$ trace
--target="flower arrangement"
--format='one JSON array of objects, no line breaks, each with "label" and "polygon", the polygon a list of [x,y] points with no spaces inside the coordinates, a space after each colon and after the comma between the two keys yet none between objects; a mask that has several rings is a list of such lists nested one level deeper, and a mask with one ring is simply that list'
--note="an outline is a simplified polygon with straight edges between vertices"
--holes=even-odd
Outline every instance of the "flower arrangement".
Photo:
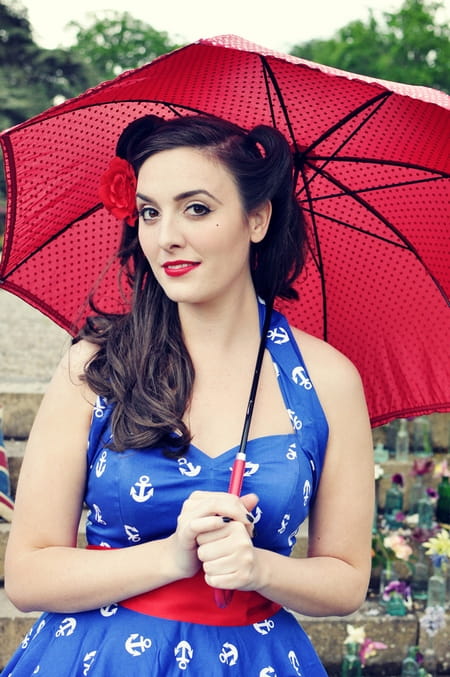
[{"label": "flower arrangement", "polygon": [[426,608],[424,613],[419,622],[421,627],[429,637],[433,637],[442,629],[446,627],[446,620],[445,611],[442,606],[430,606]]},{"label": "flower arrangement", "polygon": [[431,537],[426,541],[422,543],[422,546],[427,549],[425,551],[427,555],[431,556],[433,562],[435,566],[439,566],[443,564],[447,564],[450,560],[450,535],[448,530],[444,528],[441,528],[436,535]]},{"label": "flower arrangement", "polygon": [[450,467],[449,469],[447,458],[444,458],[443,460],[438,463],[435,464],[433,474],[434,477],[450,477]]},{"label": "flower arrangement", "polygon": [[136,178],[132,166],[124,159],[116,156],[111,161],[107,170],[100,179],[99,194],[100,198],[105,208],[114,216],[119,219],[123,219],[129,226],[134,226],[137,217],[136,202]]},{"label": "flower arrangement", "polygon": [[356,627],[349,624],[346,627],[347,635],[344,641],[344,644],[355,644],[358,648],[358,655],[363,668],[366,664],[368,659],[376,655],[376,651],[387,649],[387,645],[381,642],[378,642],[366,637],[364,626]]},{"label": "flower arrangement", "polygon": [[396,563],[403,562],[410,568],[413,550],[409,544],[407,538],[399,530],[390,532],[377,531],[373,536],[372,541],[372,567],[381,566],[387,573],[389,580]]},{"label": "flower arrangement", "polygon": [[434,462],[432,459],[419,457],[414,460],[411,470],[411,475],[417,477],[421,477],[431,473],[434,467]]},{"label": "flower arrangement", "polygon": [[407,609],[411,609],[412,607],[411,589],[409,584],[404,581],[395,580],[388,583],[385,587],[383,591],[383,600],[388,601],[394,598],[400,599],[404,604]]}]

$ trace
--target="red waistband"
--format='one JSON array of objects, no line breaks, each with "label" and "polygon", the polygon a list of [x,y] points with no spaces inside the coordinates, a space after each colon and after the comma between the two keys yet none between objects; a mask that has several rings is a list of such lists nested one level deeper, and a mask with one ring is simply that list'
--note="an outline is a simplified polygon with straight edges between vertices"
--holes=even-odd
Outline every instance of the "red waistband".
[{"label": "red waistband", "polygon": [[[216,604],[214,597],[214,589],[205,582],[203,572],[201,569],[195,576],[177,581],[119,602],[121,606],[143,614],[166,619],[209,625],[231,626],[248,625],[261,622],[273,615],[281,609],[280,605],[267,599],[258,593],[235,590],[229,604],[224,608],[219,608]],[[104,549],[97,546],[86,546],[90,549]]]}]

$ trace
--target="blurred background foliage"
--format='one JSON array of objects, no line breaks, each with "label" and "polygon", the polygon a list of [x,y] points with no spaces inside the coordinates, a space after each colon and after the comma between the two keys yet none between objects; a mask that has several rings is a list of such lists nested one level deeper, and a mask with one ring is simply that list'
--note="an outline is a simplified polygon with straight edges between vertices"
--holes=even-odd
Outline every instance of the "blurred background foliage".
[{"label": "blurred background foliage", "polygon": [[[69,23],[75,41],[69,48],[45,49],[36,44],[26,10],[19,0],[0,0],[0,130],[7,129],[68,98],[72,97],[101,82],[113,78],[125,70],[140,66],[180,46],[173,41],[168,33],[159,31],[127,12],[108,11],[89,15],[86,26],[76,22]],[[328,39],[313,40],[293,45],[289,51],[292,55],[349,71],[374,77],[436,88],[450,93],[450,26],[437,20],[442,3],[437,0],[406,0],[396,13],[385,12],[378,21],[369,9],[367,21],[353,21],[344,26]],[[2,171],[0,175],[0,247],[5,211],[5,185]]]}]

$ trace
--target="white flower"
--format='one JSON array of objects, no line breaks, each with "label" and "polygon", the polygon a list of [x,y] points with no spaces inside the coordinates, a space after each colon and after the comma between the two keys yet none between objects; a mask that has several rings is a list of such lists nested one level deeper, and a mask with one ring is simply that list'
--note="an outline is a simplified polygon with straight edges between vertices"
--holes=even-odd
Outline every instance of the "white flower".
[{"label": "white flower", "polygon": [[363,643],[365,639],[365,631],[364,626],[358,627],[348,624],[346,627],[347,632],[347,636],[343,643],[354,643],[359,645]]},{"label": "white flower", "polygon": [[381,465],[377,463],[374,467],[375,476],[375,480],[377,480],[381,478],[384,474],[384,470],[382,466]]}]

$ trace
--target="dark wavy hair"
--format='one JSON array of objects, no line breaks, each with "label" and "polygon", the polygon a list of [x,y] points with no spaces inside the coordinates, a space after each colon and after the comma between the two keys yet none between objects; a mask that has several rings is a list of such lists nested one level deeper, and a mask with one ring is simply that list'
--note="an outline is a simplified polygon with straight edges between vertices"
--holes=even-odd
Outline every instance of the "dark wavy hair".
[{"label": "dark wavy hair", "polygon": [[[183,421],[183,416],[189,404],[195,375],[191,359],[183,341],[177,305],[167,297],[155,278],[139,244],[136,228],[124,224],[122,242],[117,255],[132,290],[131,312],[121,315],[104,314],[91,300],[91,305],[96,314],[89,318],[75,340],[86,339],[98,345],[100,349],[85,368],[84,378],[95,393],[104,396],[115,405],[112,414],[113,449],[163,447],[167,453],[177,456],[184,454],[191,440],[190,432]],[[260,125],[248,132],[225,120],[209,116],[195,115],[166,120],[150,115],[133,121],[122,133],[117,144],[117,155],[129,161],[137,176],[142,165],[151,155],[165,150],[184,147],[199,149],[223,164],[234,178],[246,213],[268,201],[272,203],[272,214],[267,234],[261,242],[250,246],[250,267],[256,293],[268,303],[278,297],[289,299],[297,296],[292,284],[304,265],[305,233],[303,216],[294,194],[292,157],[288,143],[282,134],[271,127]]]}]

